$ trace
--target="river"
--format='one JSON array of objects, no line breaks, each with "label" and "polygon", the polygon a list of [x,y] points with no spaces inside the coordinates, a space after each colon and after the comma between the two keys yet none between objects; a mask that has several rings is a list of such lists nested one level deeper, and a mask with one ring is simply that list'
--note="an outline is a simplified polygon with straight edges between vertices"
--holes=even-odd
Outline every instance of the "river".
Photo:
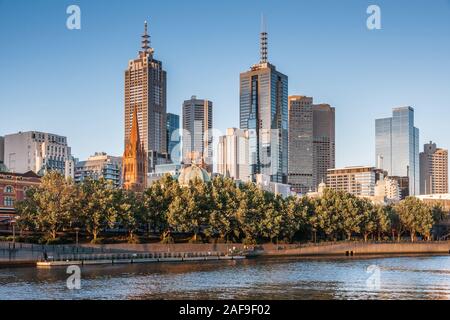
[{"label": "river", "polygon": [[293,258],[251,259],[239,261],[230,261],[212,262],[86,266],[81,268],[81,289],[73,290],[67,289],[66,280],[69,276],[64,268],[41,269],[35,268],[12,268],[0,269],[0,299],[450,299],[450,256],[408,256],[410,257],[334,258]]}]

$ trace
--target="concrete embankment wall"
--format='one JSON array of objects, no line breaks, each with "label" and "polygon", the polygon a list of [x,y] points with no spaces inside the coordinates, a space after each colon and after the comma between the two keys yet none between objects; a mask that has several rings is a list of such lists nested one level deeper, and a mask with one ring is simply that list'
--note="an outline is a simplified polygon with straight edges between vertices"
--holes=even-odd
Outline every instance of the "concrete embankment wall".
[{"label": "concrete embankment wall", "polygon": [[290,247],[280,247],[275,249],[271,248],[262,248],[265,250],[257,250],[251,255],[258,256],[282,256],[286,255],[299,256],[315,256],[338,255],[365,255],[388,254],[450,254],[450,242],[429,242],[407,243],[372,243],[345,242],[326,245],[328,244],[312,246],[300,246],[296,248]]},{"label": "concrete embankment wall", "polygon": [[[450,249],[450,241],[444,242],[427,242],[405,243],[374,243],[352,242],[325,243],[317,244],[296,244],[283,245],[267,244],[256,246],[255,251],[251,254],[256,256],[265,255],[299,255],[297,256],[343,255],[353,252],[354,255],[381,254],[406,254],[449,253]],[[108,245],[95,245],[95,249],[114,250],[121,250],[133,252],[220,252],[227,253],[231,249],[253,251],[254,246],[245,246],[241,244],[133,244],[112,244]],[[92,248],[93,245],[86,245]]]}]

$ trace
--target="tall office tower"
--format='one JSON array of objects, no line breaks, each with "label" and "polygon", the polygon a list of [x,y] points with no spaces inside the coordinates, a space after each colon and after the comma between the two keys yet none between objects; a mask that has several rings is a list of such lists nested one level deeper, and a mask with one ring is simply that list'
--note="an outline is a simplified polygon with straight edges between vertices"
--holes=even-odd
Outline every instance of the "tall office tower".
[{"label": "tall office tower", "polygon": [[240,74],[240,129],[249,130],[250,173],[254,182],[257,174],[269,175],[272,182],[286,183],[288,171],[288,77],[277,70],[275,66],[268,62],[267,53],[267,33],[264,27],[261,33],[261,52],[260,62],[252,66],[250,70]]},{"label": "tall office tower", "polygon": [[182,108],[183,125],[182,150],[182,158],[184,163],[188,164],[193,161],[198,164],[202,164],[206,170],[210,172],[212,171],[213,159],[212,160],[213,152],[212,146],[213,140],[212,132],[213,124],[213,105],[212,101],[197,98],[196,96],[192,96],[190,100],[184,101]]},{"label": "tall office tower", "polygon": [[246,182],[250,181],[249,171],[248,150],[248,131],[234,128],[228,128],[226,135],[219,137],[217,153],[217,173],[221,174],[221,175]]},{"label": "tall office tower", "polygon": [[332,169],[335,168],[335,108],[334,108],[327,104],[318,104],[313,106],[313,147],[313,182],[314,190],[317,190],[318,186],[321,182],[326,182],[328,169]]},{"label": "tall office tower", "polygon": [[430,142],[430,143],[424,145],[424,152],[420,152],[420,195],[435,194],[443,194],[448,193],[448,150],[437,148],[435,143]]},{"label": "tall office tower", "polygon": [[122,160],[123,189],[139,192],[145,191],[147,178],[147,167],[148,163],[145,148],[141,141],[139,128],[137,108],[135,108],[133,114],[131,131],[125,147],[125,149]]},{"label": "tall office tower", "polygon": [[44,132],[31,131],[29,132],[20,132],[15,134],[5,135],[4,140],[4,163],[10,172],[19,173],[25,173],[29,171],[42,175],[49,171],[57,171],[68,178],[74,178],[74,160],[71,154],[71,148],[68,146],[66,137]]},{"label": "tall office tower", "polygon": [[180,118],[178,114],[167,113],[166,131],[167,131],[166,138],[167,136],[167,149],[170,159],[173,163],[180,163],[181,161],[180,156],[181,158],[180,151]]},{"label": "tall office tower", "polygon": [[129,61],[127,70],[125,72],[125,111],[124,116],[125,126],[125,146],[130,137],[134,109],[137,108],[140,136],[148,159],[148,163],[147,167],[149,171],[153,170],[156,164],[166,163],[168,158],[167,151],[166,128],[166,71],[163,71],[162,62],[154,59],[154,49],[150,47],[150,38],[147,32],[147,22],[145,22],[145,29],[142,38],[142,51],[139,52],[138,58]]},{"label": "tall office tower", "polygon": [[386,170],[390,176],[405,177],[409,177],[409,195],[418,195],[420,191],[420,181],[419,177],[420,173],[419,164],[419,130],[414,125],[414,109],[410,107],[393,108],[393,115],[391,118],[377,119],[375,123],[376,129],[376,163],[377,167]]},{"label": "tall office tower", "polygon": [[302,194],[312,191],[315,187],[313,179],[314,168],[313,149],[313,98],[304,96],[290,96],[288,107],[288,139],[289,143],[288,150],[288,182],[291,186],[293,191]]},{"label": "tall office tower", "polygon": [[111,156],[103,152],[97,152],[92,156],[91,156],[85,161],[80,161],[75,164],[75,177],[74,179],[76,183],[80,183],[88,178],[95,180],[102,178],[106,180],[111,181],[115,187],[120,187],[122,179],[122,157]]}]

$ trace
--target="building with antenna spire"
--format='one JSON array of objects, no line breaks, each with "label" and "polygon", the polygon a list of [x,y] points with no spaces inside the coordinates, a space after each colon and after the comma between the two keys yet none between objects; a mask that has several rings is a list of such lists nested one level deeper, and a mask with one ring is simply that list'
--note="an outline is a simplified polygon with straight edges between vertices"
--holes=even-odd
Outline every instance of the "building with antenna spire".
[{"label": "building with antenna spire", "polygon": [[272,182],[287,183],[288,159],[288,77],[277,70],[275,66],[268,61],[268,35],[265,25],[264,18],[262,18],[260,37],[260,62],[252,66],[249,71],[240,74],[240,129],[249,130],[249,163],[252,180],[256,182],[256,175],[261,174],[269,176]]},{"label": "building with antenna spire", "polygon": [[167,106],[166,98],[167,94],[166,78],[167,76],[163,68],[161,61],[154,59],[154,49],[151,47],[150,36],[148,32],[148,24],[146,20],[144,23],[144,32],[141,38],[141,51],[139,51],[137,58],[129,61],[125,74],[124,138],[125,147],[130,138],[133,118],[133,113],[136,108],[137,116],[137,120],[141,142],[146,153],[147,163],[146,167],[148,172],[152,172],[157,164],[164,164],[170,161],[167,148],[167,132],[166,128]]}]

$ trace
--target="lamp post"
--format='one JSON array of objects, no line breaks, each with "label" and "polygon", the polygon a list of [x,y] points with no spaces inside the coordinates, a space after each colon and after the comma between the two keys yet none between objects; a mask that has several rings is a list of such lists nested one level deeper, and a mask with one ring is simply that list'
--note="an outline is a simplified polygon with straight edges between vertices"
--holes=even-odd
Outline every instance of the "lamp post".
[{"label": "lamp post", "polygon": [[78,249],[78,245],[79,241],[78,236],[80,229],[81,228],[77,227],[75,228],[76,236],[76,246]]},{"label": "lamp post", "polygon": [[15,226],[16,220],[11,220],[12,229],[13,233],[13,250],[15,250]]}]

